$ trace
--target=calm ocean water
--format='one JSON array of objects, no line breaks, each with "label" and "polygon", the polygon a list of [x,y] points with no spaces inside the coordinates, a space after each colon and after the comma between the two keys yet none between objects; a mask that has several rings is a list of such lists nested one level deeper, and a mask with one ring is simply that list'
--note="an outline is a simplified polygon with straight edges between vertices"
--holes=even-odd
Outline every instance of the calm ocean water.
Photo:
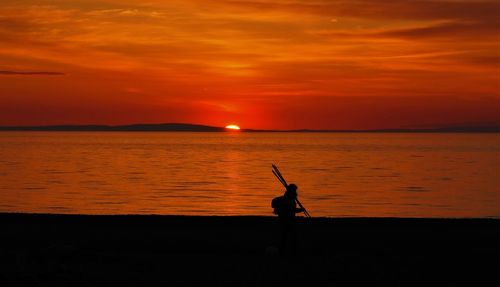
[{"label": "calm ocean water", "polygon": [[282,194],[283,188],[271,173],[271,164],[276,163],[289,183],[296,183],[299,187],[299,198],[313,216],[440,217],[500,217],[500,134],[390,134],[344,133],[198,133],[28,132],[0,132],[0,212],[72,213],[85,214],[167,214],[190,215],[272,215],[271,198]]}]

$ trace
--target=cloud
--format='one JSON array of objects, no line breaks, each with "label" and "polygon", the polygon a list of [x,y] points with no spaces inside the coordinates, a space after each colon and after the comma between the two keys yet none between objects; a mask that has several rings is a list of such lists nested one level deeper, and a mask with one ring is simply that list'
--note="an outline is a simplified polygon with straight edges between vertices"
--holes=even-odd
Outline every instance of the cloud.
[{"label": "cloud", "polygon": [[310,14],[322,16],[337,17],[354,17],[366,19],[385,19],[389,18],[396,19],[468,19],[497,20],[500,7],[500,2],[496,1],[478,1],[472,0],[458,1],[440,0],[418,1],[368,0],[353,0],[349,1],[339,0],[304,1],[249,1],[227,0],[225,4],[235,7],[265,11],[286,11],[298,14]]},{"label": "cloud", "polygon": [[382,36],[397,37],[414,39],[433,38],[439,38],[443,39],[472,37],[477,39],[479,36],[483,41],[485,38],[494,38],[498,39],[498,35],[500,34],[500,26],[496,24],[492,24],[472,22],[449,22],[447,23],[443,23],[422,27],[417,27],[385,31],[375,35]]},{"label": "cloud", "polygon": [[40,71],[14,71],[4,70],[0,70],[0,75],[13,75],[30,76],[37,75],[54,76],[58,76],[65,75],[65,73],[58,72]]}]

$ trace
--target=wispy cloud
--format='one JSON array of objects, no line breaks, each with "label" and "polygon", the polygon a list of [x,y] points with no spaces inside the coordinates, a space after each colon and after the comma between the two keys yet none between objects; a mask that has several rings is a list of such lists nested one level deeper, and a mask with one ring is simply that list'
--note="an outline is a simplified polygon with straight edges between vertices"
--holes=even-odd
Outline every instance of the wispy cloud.
[{"label": "wispy cloud", "polygon": [[494,40],[499,39],[500,31],[500,25],[492,25],[488,23],[476,22],[447,22],[445,23],[441,23],[420,27],[415,27],[400,29],[394,29],[376,34],[377,36],[398,37],[412,39],[438,38],[444,40],[460,38],[465,38],[469,39],[474,38],[478,40],[479,36],[482,41],[489,39]]}]

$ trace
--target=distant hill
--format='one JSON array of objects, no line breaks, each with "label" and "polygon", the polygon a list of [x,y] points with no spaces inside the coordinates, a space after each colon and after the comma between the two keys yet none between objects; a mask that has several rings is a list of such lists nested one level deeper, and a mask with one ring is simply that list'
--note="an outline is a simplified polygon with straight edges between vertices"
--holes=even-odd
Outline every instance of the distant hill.
[{"label": "distant hill", "polygon": [[[116,131],[132,131],[155,132],[222,132],[227,130],[223,127],[218,127],[202,125],[178,123],[164,123],[160,124],[142,124],[120,125],[113,126],[107,125],[61,125],[39,126],[0,126],[0,131],[107,131],[111,132]],[[465,133],[500,133],[500,126],[454,126],[452,127],[428,128],[413,128],[391,129],[361,130],[314,130],[310,129],[288,130],[268,130],[242,129],[241,132],[290,132],[311,133],[315,132],[334,133],[350,133],[354,132],[371,133],[452,133],[456,132]]]},{"label": "distant hill", "polygon": [[40,126],[0,126],[0,131],[152,131],[150,132],[159,131],[175,131],[182,132],[180,131],[191,132],[220,132],[225,130],[226,128],[201,125],[177,123],[164,123],[162,124],[142,124],[120,125],[115,126],[103,125],[62,125]]}]

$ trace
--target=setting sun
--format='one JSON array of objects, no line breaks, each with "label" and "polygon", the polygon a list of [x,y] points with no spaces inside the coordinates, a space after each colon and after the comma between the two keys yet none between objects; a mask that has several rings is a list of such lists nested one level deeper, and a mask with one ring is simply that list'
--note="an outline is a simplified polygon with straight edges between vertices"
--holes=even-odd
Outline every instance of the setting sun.
[{"label": "setting sun", "polygon": [[225,128],[229,130],[240,130],[240,127],[236,125],[232,124],[231,125],[227,125]]}]

